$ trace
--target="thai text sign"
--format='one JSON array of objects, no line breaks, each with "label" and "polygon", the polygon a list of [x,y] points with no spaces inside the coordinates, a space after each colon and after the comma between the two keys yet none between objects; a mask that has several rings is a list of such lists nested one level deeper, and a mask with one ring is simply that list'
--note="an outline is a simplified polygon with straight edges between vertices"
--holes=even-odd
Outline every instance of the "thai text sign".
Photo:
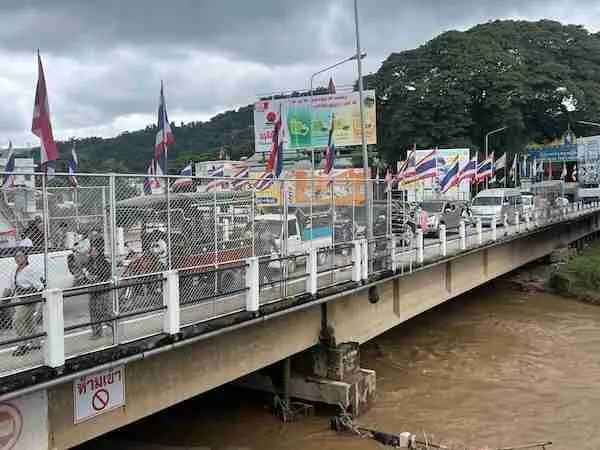
[{"label": "thai text sign", "polygon": [[578,158],[578,149],[576,144],[564,144],[559,146],[542,147],[540,146],[527,148],[527,152],[533,159],[551,161],[576,161]]},{"label": "thai text sign", "polygon": [[359,206],[364,204],[366,199],[364,173],[362,169],[341,169],[339,170],[334,170],[331,179],[328,175],[322,174],[318,171],[314,171],[314,180],[312,179],[310,170],[297,170],[295,175],[296,179],[295,186],[295,194],[293,200],[296,205],[310,205],[311,201],[315,205],[325,205],[335,203],[336,206]]},{"label": "thai text sign", "polygon": [[[341,94],[332,94],[298,97],[276,100],[266,100],[255,103],[254,108],[255,150],[258,153],[270,151],[272,143],[272,135],[275,123],[281,115],[282,123],[284,130],[284,151],[302,149],[323,148],[327,146],[333,118],[334,121],[334,137],[336,147],[352,146],[361,144],[361,128],[359,94],[355,92]],[[376,144],[376,111],[375,90],[366,90],[363,98],[367,144]]]},{"label": "thai text sign", "polygon": [[124,365],[78,378],[73,383],[74,407],[74,423],[79,423],[95,416],[125,405],[125,374]]}]

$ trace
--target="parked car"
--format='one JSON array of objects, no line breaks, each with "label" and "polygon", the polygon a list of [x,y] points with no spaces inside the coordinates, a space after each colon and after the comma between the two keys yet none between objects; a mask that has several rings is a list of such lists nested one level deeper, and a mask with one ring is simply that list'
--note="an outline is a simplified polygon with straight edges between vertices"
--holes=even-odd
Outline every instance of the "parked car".
[{"label": "parked car", "polygon": [[472,202],[471,209],[474,216],[480,218],[483,225],[490,226],[494,222],[497,224],[503,224],[506,217],[508,223],[514,223],[516,214],[523,215],[523,210],[522,195],[520,190],[512,188],[497,188],[493,189],[487,189],[480,192],[476,195]]},{"label": "parked car", "polygon": [[465,202],[442,200],[429,200],[420,203],[419,207],[427,213],[427,227],[423,234],[430,235],[439,236],[440,225],[443,224],[446,226],[446,230],[457,230],[461,221],[469,215],[469,209]]}]

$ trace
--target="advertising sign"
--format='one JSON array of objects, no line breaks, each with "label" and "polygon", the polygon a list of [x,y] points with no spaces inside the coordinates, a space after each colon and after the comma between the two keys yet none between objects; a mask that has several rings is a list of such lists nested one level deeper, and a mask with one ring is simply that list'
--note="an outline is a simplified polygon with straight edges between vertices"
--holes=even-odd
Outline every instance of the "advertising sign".
[{"label": "advertising sign", "polygon": [[[276,100],[266,100],[255,103],[254,110],[255,152],[262,153],[270,151],[272,143],[272,135],[275,123],[281,117],[284,130],[284,151],[301,149],[322,148],[327,146],[332,119],[334,120],[334,135],[336,148],[361,144],[361,134],[359,96],[357,92],[341,94],[332,94],[298,97]],[[368,90],[364,92],[365,127],[368,144],[376,144],[376,106],[375,91]]]},{"label": "advertising sign", "polygon": [[[419,191],[420,193],[414,197],[410,196],[411,199],[417,198],[425,192],[430,193],[432,192],[439,193],[440,189],[439,182],[444,176],[454,158],[458,156],[461,167],[470,159],[470,150],[467,148],[460,148],[458,149],[437,149],[437,167],[439,174],[438,180],[428,179],[414,183],[404,184],[402,188],[414,192]],[[470,184],[468,180],[464,180],[459,186],[455,186],[449,189],[444,196],[451,198],[463,200],[468,200],[470,197]],[[431,149],[427,150],[417,150],[416,155],[416,160],[418,161],[429,153]]]},{"label": "advertising sign", "polygon": [[74,424],[82,422],[91,418],[122,406],[125,404],[125,371],[124,366],[120,366],[84,376],[74,380],[73,385],[74,409]]},{"label": "advertising sign", "polygon": [[[285,185],[290,205],[297,206],[305,206],[310,205],[312,196],[313,205],[332,205],[332,188],[336,206],[359,206],[364,204],[366,199],[363,169],[341,169],[333,171],[333,177],[323,174],[318,170],[314,170],[314,184],[309,170],[299,170],[285,174]],[[256,201],[258,205],[269,206],[281,206],[281,182],[275,181],[269,188],[256,192]],[[255,183],[261,174],[250,174],[251,183]],[[314,185],[314,197],[311,193]],[[329,184],[332,178],[333,183]]]},{"label": "advertising sign", "polygon": [[544,146],[528,147],[528,155],[534,159],[549,161],[576,161],[578,158],[578,151],[577,144],[562,144],[562,145],[543,147]]}]

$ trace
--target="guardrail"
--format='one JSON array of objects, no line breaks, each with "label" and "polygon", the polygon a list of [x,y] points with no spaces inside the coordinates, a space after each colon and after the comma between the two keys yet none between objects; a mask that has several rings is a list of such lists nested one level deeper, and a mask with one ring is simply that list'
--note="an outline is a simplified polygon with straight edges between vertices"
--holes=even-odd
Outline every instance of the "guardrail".
[{"label": "guardrail", "polygon": [[[391,194],[387,193],[382,205],[370,213],[386,219],[369,239],[356,229],[367,221],[364,205],[351,196],[348,214],[352,217],[351,228],[335,231],[335,214],[330,215],[331,236],[317,245],[299,246],[289,219],[298,220],[299,211],[288,204],[285,181],[278,188],[284,195],[278,212],[258,213],[260,193],[256,191],[177,196],[166,192],[153,195],[117,200],[117,176],[110,175],[99,197],[104,204],[94,210],[104,229],[78,245],[90,252],[79,252],[72,236],[64,235],[66,244],[59,248],[47,244],[54,237],[48,225],[57,221],[51,206],[43,208],[44,252],[36,254],[29,249],[30,264],[44,276],[45,286],[41,292],[10,296],[0,301],[0,377],[41,366],[60,367],[69,359],[154,336],[179,334],[183,328],[242,312],[258,313],[261,308],[301,294],[316,295],[320,289],[359,283],[388,274],[405,274],[440,259],[553,224],[598,211],[600,204],[573,204],[563,207],[537,209],[523,216],[507,217],[485,229],[479,219],[465,220],[451,233],[442,224],[438,238],[429,239],[419,230],[409,238],[392,233]],[[166,203],[166,243],[150,240],[150,245],[165,244],[166,254],[140,261],[139,253],[131,255],[123,250],[125,237],[144,248],[146,235],[134,235],[142,219],[128,210],[136,201],[154,220],[162,211],[156,204]],[[279,229],[279,241],[274,249],[261,242],[267,230],[263,225],[271,219]],[[185,222],[194,219],[188,216],[178,217],[183,207],[209,225],[203,229]],[[189,237],[175,229],[192,226],[197,234]],[[0,266],[0,277],[11,269],[10,276],[14,278],[14,266]],[[343,208],[332,194],[330,206],[334,211]],[[161,222],[144,221],[144,225],[161,229]],[[61,281],[66,269],[71,275],[71,284]],[[90,176],[97,185],[99,176]]]}]

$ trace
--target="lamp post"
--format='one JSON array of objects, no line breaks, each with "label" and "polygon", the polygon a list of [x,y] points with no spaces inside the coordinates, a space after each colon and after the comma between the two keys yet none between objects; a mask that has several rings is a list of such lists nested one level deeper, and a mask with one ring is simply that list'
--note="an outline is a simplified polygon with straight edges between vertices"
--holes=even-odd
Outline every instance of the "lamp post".
[{"label": "lamp post", "polygon": [[[485,154],[485,158],[487,159],[489,155],[489,137],[494,134],[501,132],[508,128],[508,126],[503,126],[503,127],[493,130],[485,134],[484,144]],[[488,182],[486,177],[486,190],[488,186]],[[492,168],[493,166],[493,160],[492,162]],[[505,168],[505,173],[506,171],[506,166]]]},{"label": "lamp post", "polygon": [[[373,224],[372,207],[369,170],[368,161],[368,153],[366,137],[364,104],[363,91],[362,58],[357,58],[358,89],[359,93],[359,101],[361,132],[362,149],[363,159],[363,168],[365,180],[365,189],[367,209],[367,235],[368,239],[372,239],[373,235]],[[358,7],[358,0],[354,0],[354,15],[355,29],[356,51],[356,55],[362,54],[360,39],[360,33]]]},{"label": "lamp post", "polygon": [[[310,86],[309,93],[310,97],[309,102],[309,129],[312,129],[312,107],[313,85],[315,77],[321,74],[329,71],[348,62],[356,60],[360,60],[366,56],[366,53],[358,53],[357,53],[342,60],[336,63],[319,70],[311,75],[310,80]],[[311,146],[311,200],[310,209],[311,221],[313,214],[313,203],[312,198],[314,198],[314,192],[315,188],[314,181],[315,159],[315,148]]]}]

